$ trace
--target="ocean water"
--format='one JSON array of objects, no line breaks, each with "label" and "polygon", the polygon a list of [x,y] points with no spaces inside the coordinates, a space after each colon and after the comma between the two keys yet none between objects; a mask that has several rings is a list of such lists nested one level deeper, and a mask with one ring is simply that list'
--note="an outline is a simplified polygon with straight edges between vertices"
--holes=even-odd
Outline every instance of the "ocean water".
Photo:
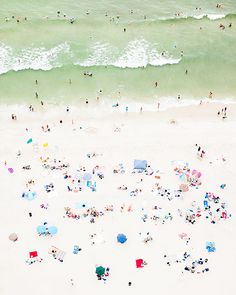
[{"label": "ocean water", "polygon": [[[148,0],[123,1],[105,0],[97,1],[55,0],[51,1],[41,0],[1,0],[0,23],[0,103],[25,103],[33,104],[41,101],[52,103],[84,103],[86,99],[90,101],[119,101],[152,102],[172,98],[177,100],[178,95],[184,100],[205,99],[211,90],[214,99],[236,99],[236,0],[227,0],[217,9],[217,1],[169,0],[154,1]],[[34,96],[37,91],[38,99]]]}]

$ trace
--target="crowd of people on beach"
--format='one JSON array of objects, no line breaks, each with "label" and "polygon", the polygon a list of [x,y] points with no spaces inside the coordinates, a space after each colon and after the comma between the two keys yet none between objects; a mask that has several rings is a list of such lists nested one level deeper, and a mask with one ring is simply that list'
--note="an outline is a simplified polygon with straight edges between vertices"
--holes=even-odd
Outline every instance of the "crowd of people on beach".
[{"label": "crowd of people on beach", "polygon": [[[67,220],[68,224],[85,222],[92,227],[95,223],[102,224],[103,220],[108,220],[114,216],[126,217],[148,227],[155,225],[157,229],[173,224],[177,221],[184,226],[196,226],[200,221],[211,226],[215,226],[219,223],[227,222],[232,216],[227,204],[219,194],[207,192],[203,195],[199,191],[204,181],[204,175],[196,169],[192,168],[188,162],[180,161],[172,161],[172,174],[176,175],[176,179],[179,185],[167,185],[162,182],[163,172],[153,165],[145,160],[134,160],[146,167],[135,167],[134,163],[114,162],[108,168],[101,164],[105,153],[94,151],[86,151],[80,162],[76,165],[65,158],[56,156],[55,150],[49,148],[48,142],[44,142],[40,150],[38,142],[33,143],[31,137],[26,143],[32,146],[33,152],[37,155],[38,163],[43,172],[48,172],[52,176],[55,172],[61,180],[60,184],[64,187],[63,193],[69,195],[61,215],[62,220]],[[163,263],[170,267],[180,265],[181,274],[189,273],[194,274],[207,274],[209,270],[208,262],[210,258],[205,254],[206,250],[202,256],[194,255],[190,235],[181,232],[179,236],[188,249],[176,255],[165,254]],[[40,186],[47,197],[59,190],[55,181],[48,177],[47,181],[41,184],[31,176],[31,171],[25,171],[29,177],[25,184],[24,192],[20,196],[25,200],[33,200],[39,197],[35,189]],[[83,193],[96,195],[106,184],[108,174],[114,181],[113,189],[108,194],[114,193],[122,197],[113,201],[107,201],[99,206],[87,203]],[[89,244],[94,247],[107,242],[115,237],[99,238],[99,233],[94,230],[92,234],[88,234]],[[155,242],[154,236],[148,231],[143,235],[138,229],[137,234],[140,238],[140,242],[147,246]],[[200,144],[195,144],[196,152],[200,164],[206,161],[207,154]],[[53,234],[49,231],[48,222],[44,222],[45,231],[37,233],[42,238],[53,239]],[[40,211],[47,214],[53,206],[50,201],[39,203]],[[110,275],[110,269],[108,266],[103,274],[96,274],[98,280],[105,282]],[[54,251],[50,254],[57,260],[63,263],[65,253],[62,251],[59,257]],[[42,135],[52,130],[47,123],[41,126]],[[27,264],[32,265],[36,262],[42,262],[41,258],[27,259]],[[197,197],[188,201],[188,191],[194,191]],[[81,248],[75,244],[71,254],[79,254]],[[227,106],[218,112],[226,117]],[[222,193],[227,184],[223,183],[218,185]],[[21,167],[25,170],[31,170],[31,164]],[[29,215],[33,221],[34,215],[30,211]],[[148,267],[149,263],[143,262],[142,266]],[[71,112],[68,106],[65,111]],[[140,205],[140,200],[146,200]],[[41,149],[47,150],[44,154]],[[76,203],[78,196],[80,202]],[[17,157],[22,157],[20,152]],[[126,197],[126,203],[122,198]],[[72,200],[76,200],[72,206]],[[71,285],[75,284],[72,279]],[[56,129],[55,125],[52,132]],[[127,283],[131,286],[132,282]]]}]

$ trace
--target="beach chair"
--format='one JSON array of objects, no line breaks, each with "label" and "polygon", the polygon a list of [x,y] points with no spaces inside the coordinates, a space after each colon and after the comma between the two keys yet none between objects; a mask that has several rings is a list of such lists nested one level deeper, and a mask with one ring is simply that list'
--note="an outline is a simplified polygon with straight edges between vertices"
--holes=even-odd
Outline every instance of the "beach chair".
[{"label": "beach chair", "polygon": [[60,261],[61,262],[63,262],[64,257],[66,253],[58,248],[57,248],[53,246],[52,246],[49,251],[48,253],[54,257],[54,259],[56,259]]}]

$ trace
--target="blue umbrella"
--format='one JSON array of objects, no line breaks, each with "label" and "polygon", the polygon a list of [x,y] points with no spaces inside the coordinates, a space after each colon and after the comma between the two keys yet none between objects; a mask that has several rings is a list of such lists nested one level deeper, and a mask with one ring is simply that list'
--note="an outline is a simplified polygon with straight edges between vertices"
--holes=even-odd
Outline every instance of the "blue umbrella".
[{"label": "blue umbrella", "polygon": [[127,237],[123,234],[118,234],[117,236],[117,240],[118,242],[123,244],[124,243],[127,241]]},{"label": "blue umbrella", "polygon": [[52,226],[48,228],[48,232],[53,235],[57,233],[58,229],[56,228],[58,227]]},{"label": "blue umbrella", "polygon": [[85,202],[80,202],[76,203],[75,207],[78,209],[84,209],[88,208],[88,204]]},{"label": "blue umbrella", "polygon": [[87,181],[91,180],[92,179],[92,175],[90,173],[86,173],[83,175],[83,179]]},{"label": "blue umbrella", "polygon": [[44,226],[38,226],[37,229],[37,233],[40,234],[44,234],[46,231],[46,227]]},{"label": "blue umbrella", "polygon": [[27,200],[34,200],[36,197],[36,193],[34,192],[29,191],[29,192],[25,194]]}]

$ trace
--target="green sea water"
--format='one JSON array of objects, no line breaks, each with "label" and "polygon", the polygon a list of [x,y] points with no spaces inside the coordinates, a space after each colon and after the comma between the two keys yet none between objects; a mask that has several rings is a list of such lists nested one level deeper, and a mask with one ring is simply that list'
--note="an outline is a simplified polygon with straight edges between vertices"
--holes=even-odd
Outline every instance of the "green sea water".
[{"label": "green sea water", "polygon": [[184,0],[174,1],[107,1],[65,1],[60,0],[50,1],[41,0],[37,1],[29,0],[16,1],[2,0],[0,12],[0,103],[36,103],[35,93],[37,92],[39,101],[59,103],[74,103],[83,102],[87,99],[94,102],[96,99],[117,101],[118,99],[151,102],[161,99],[177,98],[179,94],[182,99],[203,99],[212,91],[215,99],[236,99],[236,1],[228,0],[219,8],[216,7],[218,1],[188,1]]}]

